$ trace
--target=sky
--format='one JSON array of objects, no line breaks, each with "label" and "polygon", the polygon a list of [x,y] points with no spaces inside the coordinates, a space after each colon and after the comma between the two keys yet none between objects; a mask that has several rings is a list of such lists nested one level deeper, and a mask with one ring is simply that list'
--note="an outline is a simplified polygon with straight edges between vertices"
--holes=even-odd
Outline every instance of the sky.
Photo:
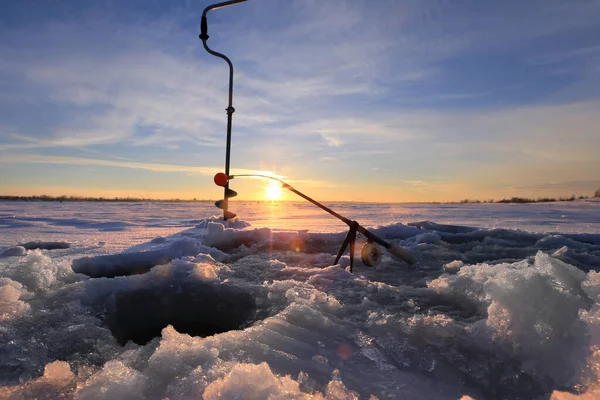
[{"label": "sky", "polygon": [[[482,200],[519,196],[528,197],[590,195],[600,187],[600,0],[538,0],[518,1],[444,0],[384,1],[250,0],[245,3],[209,12],[210,47],[229,56],[234,66],[234,106],[231,165],[233,173],[266,172],[276,174],[300,190],[320,200],[388,202]],[[213,175],[224,170],[228,71],[225,61],[207,54],[198,38],[201,11],[212,2],[140,0],[57,1],[7,0],[0,2],[0,195],[60,195],[219,199],[223,191],[213,183]],[[230,183],[242,199],[264,199],[266,181],[237,178]],[[295,200],[290,192],[284,199]]]}]

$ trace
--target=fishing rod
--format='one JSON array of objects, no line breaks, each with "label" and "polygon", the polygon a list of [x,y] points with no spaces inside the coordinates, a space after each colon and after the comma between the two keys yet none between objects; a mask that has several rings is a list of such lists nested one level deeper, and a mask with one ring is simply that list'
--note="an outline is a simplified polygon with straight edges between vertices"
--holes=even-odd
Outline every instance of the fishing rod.
[{"label": "fishing rod", "polygon": [[236,217],[236,214],[228,210],[229,198],[235,197],[238,193],[228,187],[230,180],[236,177],[256,177],[278,181],[286,189],[301,197],[337,218],[349,226],[349,231],[336,257],[335,264],[337,264],[349,245],[350,248],[350,271],[352,273],[357,233],[361,233],[368,239],[361,251],[361,259],[366,266],[374,267],[380,263],[382,254],[378,244],[384,247],[391,254],[410,264],[414,264],[416,261],[413,255],[401,248],[386,241],[360,225],[357,221],[351,220],[339,214],[328,207],[301,192],[282,180],[271,176],[258,174],[244,174],[230,175],[231,135],[232,116],[235,111],[232,104],[233,94],[233,66],[231,61],[228,57],[209,48],[207,42],[209,38],[208,31],[207,13],[212,10],[244,2],[248,0],[231,0],[207,6],[203,11],[199,37],[206,51],[210,54],[225,60],[229,67],[229,98],[227,110],[227,129],[225,171],[217,173],[214,177],[214,183],[224,188],[224,198],[215,202],[216,206],[223,210],[223,217],[225,221]]},{"label": "fishing rod", "polygon": [[364,235],[368,239],[361,251],[361,259],[366,266],[373,267],[378,265],[381,260],[381,250],[376,244],[383,246],[391,254],[410,264],[414,264],[416,260],[412,254],[402,248],[388,242],[361,226],[357,221],[351,220],[341,215],[314,199],[301,192],[282,180],[268,175],[258,174],[239,174],[227,176],[225,173],[217,173],[214,178],[214,182],[219,186],[225,186],[232,179],[239,177],[255,177],[273,180],[278,182],[286,189],[294,193],[322,209],[343,222],[349,226],[349,231],[336,257],[335,264],[337,264],[348,246],[350,246],[350,271],[352,273],[355,250],[355,245],[357,233]]}]

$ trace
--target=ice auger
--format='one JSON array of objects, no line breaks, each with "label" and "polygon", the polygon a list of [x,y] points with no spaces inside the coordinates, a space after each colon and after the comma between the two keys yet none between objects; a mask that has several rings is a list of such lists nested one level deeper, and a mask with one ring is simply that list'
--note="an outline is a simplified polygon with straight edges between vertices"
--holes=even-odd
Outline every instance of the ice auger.
[{"label": "ice auger", "polygon": [[209,53],[226,61],[229,67],[229,94],[227,111],[227,131],[225,165],[225,172],[219,172],[214,177],[215,184],[224,188],[224,198],[215,202],[216,206],[223,210],[223,217],[224,221],[236,217],[236,214],[228,210],[228,199],[238,194],[229,187],[229,181],[237,177],[258,177],[278,181],[286,189],[301,197],[339,219],[349,226],[349,230],[335,260],[336,265],[349,246],[350,272],[352,272],[354,259],[356,239],[359,233],[365,236],[367,240],[361,251],[361,260],[366,266],[373,267],[380,263],[382,253],[379,245],[383,246],[389,253],[410,264],[415,264],[415,257],[407,251],[382,239],[362,226],[356,221],[351,220],[337,213],[328,207],[306,195],[280,179],[268,175],[252,174],[244,174],[230,175],[231,135],[232,116],[235,110],[232,104],[233,92],[233,65],[228,57],[209,48],[207,42],[209,38],[208,31],[207,13],[212,10],[246,1],[248,0],[232,0],[207,6],[203,11],[199,37],[205,49]]}]

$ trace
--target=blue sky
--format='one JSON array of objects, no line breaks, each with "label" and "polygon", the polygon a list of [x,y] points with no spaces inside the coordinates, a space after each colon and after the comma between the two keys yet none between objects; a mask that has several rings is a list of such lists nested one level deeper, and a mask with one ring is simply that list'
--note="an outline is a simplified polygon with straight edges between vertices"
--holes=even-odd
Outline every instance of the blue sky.
[{"label": "blue sky", "polygon": [[[253,0],[209,13],[209,46],[231,57],[235,71],[232,171],[273,171],[291,181],[294,186],[323,200],[422,201],[499,198],[516,195],[537,197],[589,194],[600,187],[600,1],[368,1]],[[223,170],[227,97],[227,67],[223,61],[206,53],[198,39],[200,14],[209,1],[2,1],[0,11],[0,194],[60,194],[196,198],[219,198],[221,192],[212,182],[213,173]],[[241,179],[233,185],[242,198],[261,198],[265,182]]]}]

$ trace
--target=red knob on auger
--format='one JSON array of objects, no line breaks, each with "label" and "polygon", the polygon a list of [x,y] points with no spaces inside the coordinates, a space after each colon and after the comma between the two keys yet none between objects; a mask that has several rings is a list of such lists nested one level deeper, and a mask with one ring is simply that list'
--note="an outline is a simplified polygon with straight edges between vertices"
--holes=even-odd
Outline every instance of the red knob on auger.
[{"label": "red knob on auger", "polygon": [[214,175],[214,181],[216,185],[224,187],[228,183],[229,179],[229,177],[224,173],[220,172]]}]

